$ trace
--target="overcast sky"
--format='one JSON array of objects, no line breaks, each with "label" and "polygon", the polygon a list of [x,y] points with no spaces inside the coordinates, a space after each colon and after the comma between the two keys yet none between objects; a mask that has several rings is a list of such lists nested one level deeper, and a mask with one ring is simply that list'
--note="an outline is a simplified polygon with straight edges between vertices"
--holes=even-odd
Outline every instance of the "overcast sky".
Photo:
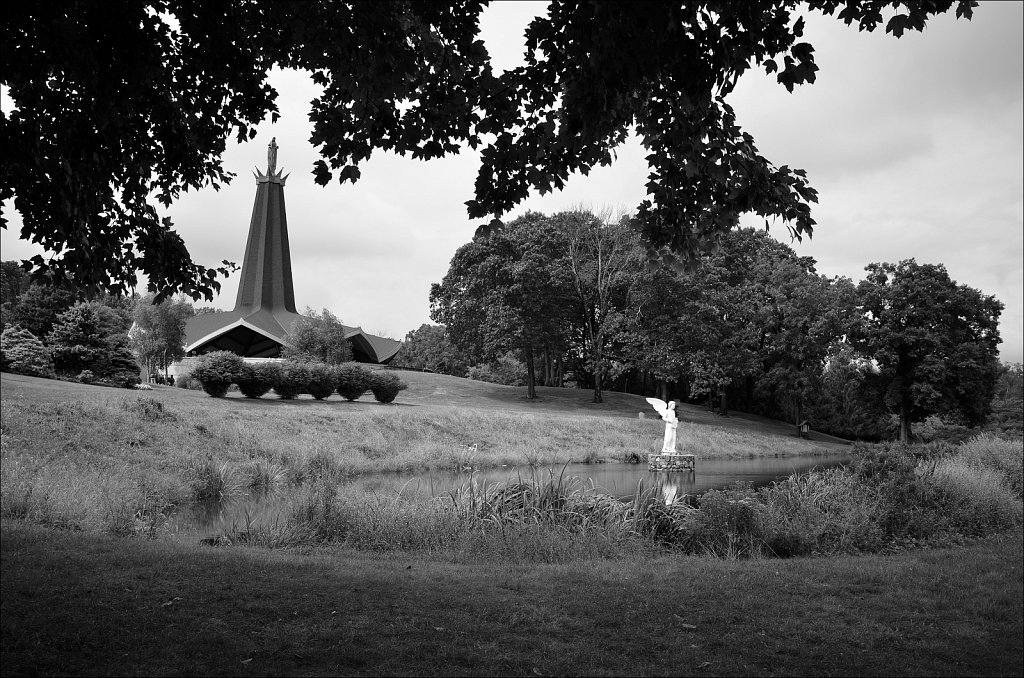
[{"label": "overcast sky", "polygon": [[[909,33],[898,40],[881,32],[861,33],[832,18],[809,13],[805,39],[815,45],[818,81],[791,94],[771,78],[755,72],[744,76],[730,100],[743,127],[754,136],[761,153],[778,165],[804,168],[820,197],[812,212],[818,223],[813,238],[791,244],[783,223],[773,225],[771,234],[819,262],[819,273],[863,279],[865,264],[914,258],[920,263],[944,263],[953,279],[997,297],[1006,305],[1001,322],[1001,359],[1020,363],[1024,349],[1024,144],[1022,4],[982,2],[971,23],[942,15],[921,34]],[[309,141],[308,107],[317,90],[307,76],[294,72],[276,72],[270,81],[279,91],[280,120],[262,125],[254,142],[230,146],[223,165],[238,175],[229,187],[186,194],[168,211],[196,261],[211,266],[223,259],[242,261],[255,190],[251,169],[266,167],[266,145],[277,136],[279,168],[291,173],[285,191],[297,306],[330,309],[345,323],[398,339],[429,320],[429,285],[441,280],[456,249],[470,239],[478,223],[467,220],[464,202],[471,198],[477,165],[475,152],[424,163],[379,152],[364,166],[358,183],[317,187],[310,172],[317,155]],[[647,167],[636,138],[619,149],[616,164],[572,179],[561,193],[528,199],[511,217],[529,209],[550,213],[575,206],[632,210],[644,198]],[[482,34],[497,69],[521,64],[523,28],[547,3],[510,2],[491,5],[481,18]],[[12,228],[0,233],[4,260],[25,258],[40,251],[17,238],[21,219],[5,204]],[[225,310],[233,308],[238,274],[227,281],[214,305]],[[744,224],[763,227],[755,218]]]}]

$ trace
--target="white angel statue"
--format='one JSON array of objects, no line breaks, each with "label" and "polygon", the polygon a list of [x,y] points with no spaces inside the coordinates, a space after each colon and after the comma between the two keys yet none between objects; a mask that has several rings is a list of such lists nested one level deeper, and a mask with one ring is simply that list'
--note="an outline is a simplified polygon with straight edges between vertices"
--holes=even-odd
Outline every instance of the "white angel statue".
[{"label": "white angel statue", "polygon": [[652,405],[661,417],[666,423],[662,452],[662,454],[676,454],[676,432],[678,424],[678,419],[676,413],[676,404],[674,400],[667,403],[657,398],[647,397],[647,402]]}]

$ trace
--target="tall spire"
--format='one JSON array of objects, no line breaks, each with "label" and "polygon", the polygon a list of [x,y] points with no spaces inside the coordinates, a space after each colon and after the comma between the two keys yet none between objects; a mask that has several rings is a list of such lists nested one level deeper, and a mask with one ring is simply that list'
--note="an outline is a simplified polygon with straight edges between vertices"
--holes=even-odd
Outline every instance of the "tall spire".
[{"label": "tall spire", "polygon": [[276,168],[278,147],[275,138],[268,146],[268,165],[266,174],[256,172],[257,188],[236,300],[235,310],[247,312],[268,311],[274,314],[283,311],[295,314],[295,306],[284,194],[285,179]]}]

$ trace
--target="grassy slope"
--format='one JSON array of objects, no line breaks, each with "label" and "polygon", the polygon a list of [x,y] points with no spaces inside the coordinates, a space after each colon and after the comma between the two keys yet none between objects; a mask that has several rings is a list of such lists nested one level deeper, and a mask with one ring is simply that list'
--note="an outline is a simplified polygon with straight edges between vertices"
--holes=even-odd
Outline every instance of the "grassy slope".
[{"label": "grassy slope", "polygon": [[[504,386],[443,375],[415,372],[395,371],[410,387],[399,394],[395,406],[430,411],[452,408],[551,415],[590,416],[636,419],[641,411],[649,420],[658,416],[641,396],[605,391],[603,404],[593,404],[591,390],[538,387],[538,399],[527,400],[524,388]],[[115,389],[4,373],[0,377],[0,388],[4,398],[30,398],[35,401],[54,402],[69,400],[123,398],[127,392]],[[739,433],[794,437],[794,426],[777,420],[735,412],[728,417],[717,416],[704,407],[683,404],[678,407],[682,424],[705,425]],[[349,407],[374,408],[382,407],[367,395],[355,403],[346,403],[335,395],[325,401],[315,401],[308,395],[289,401],[277,399],[272,393],[256,401],[243,399],[237,392],[228,395],[224,405],[236,400],[262,407],[291,407],[336,408]],[[190,391],[173,387],[155,386],[152,391],[137,392],[173,403],[222,408],[221,402],[210,398],[200,391]],[[845,444],[844,440],[813,431],[810,438],[823,449]]]}]

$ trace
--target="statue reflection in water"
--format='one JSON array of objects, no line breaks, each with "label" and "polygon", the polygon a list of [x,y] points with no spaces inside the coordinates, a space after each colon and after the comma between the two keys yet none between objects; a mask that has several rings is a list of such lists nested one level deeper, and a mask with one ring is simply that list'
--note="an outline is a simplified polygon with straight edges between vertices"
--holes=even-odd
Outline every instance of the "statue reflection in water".
[{"label": "statue reflection in water", "polygon": [[684,501],[687,495],[686,491],[695,487],[695,471],[685,471],[683,472],[667,472],[659,473],[659,483],[661,490],[661,494],[666,505],[671,505],[675,503]]}]

